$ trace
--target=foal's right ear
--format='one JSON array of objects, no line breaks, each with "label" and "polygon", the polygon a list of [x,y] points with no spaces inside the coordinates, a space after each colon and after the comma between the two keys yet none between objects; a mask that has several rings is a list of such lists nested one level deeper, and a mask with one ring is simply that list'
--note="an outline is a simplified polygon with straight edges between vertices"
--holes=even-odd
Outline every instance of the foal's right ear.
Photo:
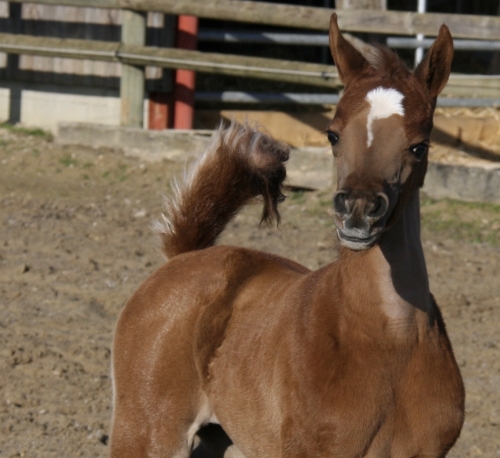
[{"label": "foal's right ear", "polygon": [[333,12],[330,22],[329,36],[331,53],[338,72],[339,78],[346,88],[357,74],[358,75],[366,68],[370,66],[368,62],[357,49],[356,49],[344,38],[340,32],[337,21],[337,14]]}]

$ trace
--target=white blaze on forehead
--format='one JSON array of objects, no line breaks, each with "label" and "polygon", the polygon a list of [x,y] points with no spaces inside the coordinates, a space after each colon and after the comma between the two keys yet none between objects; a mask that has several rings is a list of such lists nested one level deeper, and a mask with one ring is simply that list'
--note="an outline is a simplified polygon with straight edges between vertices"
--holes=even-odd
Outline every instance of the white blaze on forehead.
[{"label": "white blaze on forehead", "polygon": [[367,118],[367,146],[370,147],[373,140],[373,134],[372,125],[374,120],[379,119],[387,118],[395,114],[404,116],[404,110],[402,102],[405,96],[395,89],[379,87],[367,93],[366,99],[370,104],[370,111]]}]

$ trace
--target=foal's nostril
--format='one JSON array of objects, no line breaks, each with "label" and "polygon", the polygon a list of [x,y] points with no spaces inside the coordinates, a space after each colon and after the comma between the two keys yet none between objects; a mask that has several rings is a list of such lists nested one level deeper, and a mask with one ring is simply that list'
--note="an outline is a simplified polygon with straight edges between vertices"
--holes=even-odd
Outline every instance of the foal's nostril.
[{"label": "foal's nostril", "polygon": [[383,193],[378,193],[374,202],[374,206],[373,207],[370,211],[368,215],[369,217],[374,218],[380,218],[386,214],[389,204],[387,196]]},{"label": "foal's nostril", "polygon": [[344,215],[348,213],[346,202],[347,193],[346,192],[341,190],[336,192],[333,198],[333,204],[335,212],[340,215]]}]

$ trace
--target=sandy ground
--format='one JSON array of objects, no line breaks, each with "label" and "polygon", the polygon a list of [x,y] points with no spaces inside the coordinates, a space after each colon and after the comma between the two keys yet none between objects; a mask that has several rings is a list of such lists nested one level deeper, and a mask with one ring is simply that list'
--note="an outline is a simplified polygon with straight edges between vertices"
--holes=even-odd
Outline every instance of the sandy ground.
[{"label": "sandy ground", "polygon": [[[114,324],[124,302],[141,282],[163,262],[150,229],[151,221],[160,214],[162,197],[172,176],[182,171],[182,165],[172,163],[144,164],[135,159],[125,158],[119,152],[57,146],[45,134],[1,128],[0,136],[0,457],[107,457],[110,417],[110,349]],[[425,200],[423,237],[433,292],[441,306],[465,381],[467,392],[467,419],[461,437],[449,457],[500,456],[500,369],[499,340],[500,318],[500,207]],[[331,190],[312,193],[293,192],[283,206],[281,229],[257,227],[259,208],[250,208],[238,216],[227,231],[222,242],[273,251],[316,269],[335,258],[336,241],[331,225]]]}]

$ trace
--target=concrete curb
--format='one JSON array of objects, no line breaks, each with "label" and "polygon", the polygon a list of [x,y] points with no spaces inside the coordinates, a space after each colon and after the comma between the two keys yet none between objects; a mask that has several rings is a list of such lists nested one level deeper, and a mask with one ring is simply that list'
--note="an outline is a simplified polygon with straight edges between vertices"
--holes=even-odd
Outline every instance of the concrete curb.
[{"label": "concrete curb", "polygon": [[[110,148],[122,150],[126,156],[132,156],[148,162],[166,160],[187,162],[199,156],[210,142],[212,131],[189,130],[183,131],[176,130],[150,131],[141,129],[78,123],[63,123],[58,126],[56,142],[63,145],[75,144],[95,148]],[[430,162],[423,191],[429,196],[435,198],[447,198],[479,202],[500,203],[500,164],[483,162],[473,166],[455,165]],[[332,155],[329,148],[308,148],[292,149],[291,158],[287,165],[287,181],[291,186],[312,189],[321,189],[333,187],[335,181]]]},{"label": "concrete curb", "polygon": [[134,128],[82,123],[59,123],[55,139],[57,144],[68,145],[79,145],[94,148],[109,148],[122,150],[126,156],[138,157],[147,162],[154,162],[163,160],[184,161],[196,158],[206,147],[210,141],[212,131],[204,130],[197,131],[187,130],[174,130],[157,131]]},{"label": "concrete curb", "polygon": [[470,166],[446,164],[430,162],[428,168],[423,190],[428,196],[439,199],[444,198],[475,202],[500,203],[500,164],[495,163],[475,166]]}]

